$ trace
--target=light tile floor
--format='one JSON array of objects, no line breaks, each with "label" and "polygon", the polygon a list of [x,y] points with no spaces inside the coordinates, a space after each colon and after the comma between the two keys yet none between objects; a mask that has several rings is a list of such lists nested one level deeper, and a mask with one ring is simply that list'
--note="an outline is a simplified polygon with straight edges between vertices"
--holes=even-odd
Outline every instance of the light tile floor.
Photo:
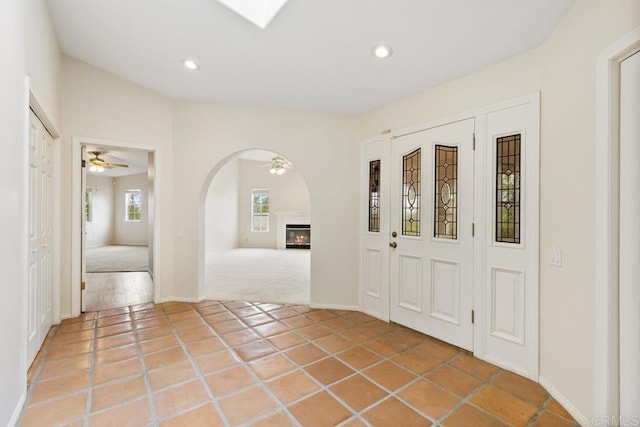
[{"label": "light tile floor", "polygon": [[456,426],[576,426],[569,414],[536,383],[476,359],[464,351],[397,325],[384,323],[363,313],[257,303],[204,301],[196,304],[181,303],[147,304],[86,314],[53,327],[29,373],[28,398],[19,423],[24,426],[107,426],[111,425],[214,426],[219,425],[302,426],[392,426],[431,425]]},{"label": "light tile floor", "polygon": [[151,277],[148,272],[111,272],[107,273],[86,273],[86,303],[85,307],[86,311],[98,311],[127,306],[137,305],[153,301],[153,285]]}]

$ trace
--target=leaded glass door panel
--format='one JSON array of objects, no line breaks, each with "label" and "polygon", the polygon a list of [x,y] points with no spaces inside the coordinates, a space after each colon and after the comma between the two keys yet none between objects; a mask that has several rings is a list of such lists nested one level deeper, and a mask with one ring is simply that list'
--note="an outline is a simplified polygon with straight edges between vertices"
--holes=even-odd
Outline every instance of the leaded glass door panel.
[{"label": "leaded glass door panel", "polygon": [[390,246],[390,316],[391,320],[469,350],[473,350],[473,330],[471,319],[473,300],[473,239],[472,235],[474,176],[473,138],[474,120],[469,119],[393,139],[391,143]]}]

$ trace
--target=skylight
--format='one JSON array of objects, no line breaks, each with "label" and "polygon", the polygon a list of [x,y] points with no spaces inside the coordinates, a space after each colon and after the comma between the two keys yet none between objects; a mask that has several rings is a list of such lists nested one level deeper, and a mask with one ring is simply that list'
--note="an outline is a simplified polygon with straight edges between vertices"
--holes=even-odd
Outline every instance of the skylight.
[{"label": "skylight", "polygon": [[288,0],[217,0],[221,3],[262,29],[265,29],[270,22],[275,16],[287,1]]}]

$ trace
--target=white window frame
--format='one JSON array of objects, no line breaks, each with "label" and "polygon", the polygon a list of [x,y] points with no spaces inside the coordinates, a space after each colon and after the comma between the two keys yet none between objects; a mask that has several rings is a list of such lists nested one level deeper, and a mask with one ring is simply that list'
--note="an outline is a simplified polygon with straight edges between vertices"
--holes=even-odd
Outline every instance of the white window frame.
[{"label": "white window frame", "polygon": [[[142,191],[139,189],[129,189],[125,191],[125,222],[142,222]],[[129,215],[129,207],[130,205],[129,200],[129,196],[133,193],[138,193],[140,200],[139,208],[140,214],[140,219],[131,219]]]},{"label": "white window frame", "polygon": [[[269,232],[270,206],[270,196],[269,189],[264,188],[260,189],[251,189],[251,232]],[[255,201],[255,196],[260,194],[266,194],[268,198],[267,209],[267,213],[255,213],[255,206],[254,199]],[[256,216],[266,217],[266,228],[262,228],[255,223]]]}]

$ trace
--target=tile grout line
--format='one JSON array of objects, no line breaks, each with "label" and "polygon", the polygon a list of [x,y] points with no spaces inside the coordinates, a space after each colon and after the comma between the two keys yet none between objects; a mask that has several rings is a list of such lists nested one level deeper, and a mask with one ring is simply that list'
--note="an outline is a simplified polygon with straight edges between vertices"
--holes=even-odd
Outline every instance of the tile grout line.
[{"label": "tile grout line", "polygon": [[149,373],[146,367],[146,363],[144,359],[144,354],[142,351],[137,325],[138,319],[135,318],[135,312],[130,309],[131,320],[133,331],[136,348],[141,365],[143,378],[144,378],[145,386],[154,421],[153,420],[154,425],[159,425],[159,418],[154,394],[151,385]]},{"label": "tile grout line", "polygon": [[[56,325],[52,327],[53,333],[39,361],[33,376],[25,394],[25,399],[22,410],[17,422],[17,425],[22,425],[23,418],[27,408],[29,401],[34,389],[38,382],[39,377],[43,368],[48,355],[51,350],[51,347],[59,331],[61,325]],[[47,340],[46,336],[44,340]],[[42,404],[46,402],[41,402]],[[42,349],[39,351],[43,351]],[[36,356],[37,359],[37,353]]]},{"label": "tile grout line", "polygon": [[[301,426],[298,420],[290,412],[287,407],[271,390],[266,383],[266,381],[261,379],[249,364],[250,361],[245,361],[235,350],[233,346],[228,349],[234,352],[241,363],[254,379],[258,381],[258,385],[274,400],[278,407],[277,408],[250,420],[246,423],[252,423],[268,417],[276,413],[280,410],[284,411],[290,419],[294,421],[297,426]],[[260,336],[276,349],[276,354],[282,352],[270,342],[267,337],[264,336],[255,331],[254,328],[243,322],[233,311],[228,309],[224,304],[220,304],[231,313],[237,320],[241,322],[249,329]],[[239,389],[235,392],[224,397],[226,398],[241,394]],[[273,353],[269,355],[251,360],[251,361],[263,359],[274,355]],[[242,388],[246,391],[252,388],[256,385],[254,384]],[[224,338],[224,334],[218,337],[227,344],[229,344]],[[259,307],[257,307],[270,317],[275,318]],[[281,323],[279,319],[274,320]]]},{"label": "tile grout line", "polygon": [[[186,356],[192,368],[195,372],[200,383],[204,388],[206,393],[216,409],[225,426],[229,427],[231,426],[218,401],[210,390],[203,375],[178,332],[168,314],[164,309],[163,305],[161,309],[174,335]],[[216,338],[220,338],[219,337],[210,325],[205,321],[206,325]],[[191,310],[195,312],[202,318],[200,314],[192,304],[188,304]],[[171,417],[177,416],[179,414],[172,414]],[[189,407],[189,411],[193,409]]]},{"label": "tile grout line", "polygon": [[88,383],[87,397],[84,420],[83,421],[83,427],[89,427],[90,421],[91,409],[92,403],[93,385],[95,368],[96,364],[97,342],[98,318],[97,312],[93,321],[94,323],[94,327],[92,333],[92,338],[90,354],[89,374]]}]

